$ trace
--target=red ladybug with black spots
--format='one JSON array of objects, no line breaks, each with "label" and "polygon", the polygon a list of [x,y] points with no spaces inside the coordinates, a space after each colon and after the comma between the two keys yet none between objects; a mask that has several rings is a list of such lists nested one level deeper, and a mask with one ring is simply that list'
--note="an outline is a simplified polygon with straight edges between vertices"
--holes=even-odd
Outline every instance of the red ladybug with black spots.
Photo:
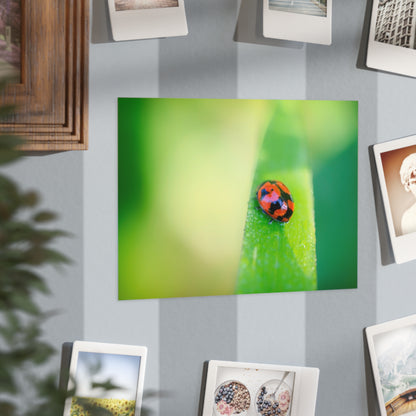
[{"label": "red ladybug with black spots", "polygon": [[278,221],[286,224],[290,219],[294,211],[294,202],[291,194],[289,190],[282,182],[271,180],[267,180],[258,187],[256,193],[257,199],[261,210],[271,218],[270,223],[274,221]]}]

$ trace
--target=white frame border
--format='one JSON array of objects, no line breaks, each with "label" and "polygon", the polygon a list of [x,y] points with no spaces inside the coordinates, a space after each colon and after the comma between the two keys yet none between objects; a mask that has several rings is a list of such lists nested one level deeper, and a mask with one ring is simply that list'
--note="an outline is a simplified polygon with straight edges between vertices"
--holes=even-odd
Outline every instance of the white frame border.
[{"label": "white frame border", "polygon": [[373,148],[376,165],[383,203],[386,216],[389,234],[395,260],[399,264],[416,259],[416,252],[414,248],[416,245],[416,232],[403,235],[397,236],[394,227],[393,218],[388,195],[384,171],[381,158],[381,154],[387,152],[407,147],[416,145],[416,135],[415,135],[393,140],[382,143],[374,144]]},{"label": "white frame border", "polygon": [[188,30],[184,2],[184,0],[178,0],[178,7],[165,7],[150,9],[141,9],[121,11],[116,11],[115,6],[115,0],[108,0],[108,4],[113,37],[115,41],[139,39],[146,39],[179,36],[184,36],[188,34]]},{"label": "white frame border", "polygon": [[367,341],[371,364],[377,396],[381,416],[387,416],[387,413],[385,409],[385,405],[377,362],[377,357],[374,344],[374,336],[384,333],[393,331],[394,330],[416,325],[416,315],[411,315],[406,317],[386,322],[365,328],[365,330]]},{"label": "white frame border", "polygon": [[416,77],[416,49],[411,49],[399,46],[387,44],[381,42],[375,41],[375,30],[379,0],[373,0],[373,4],[371,18],[366,63],[367,67],[371,68],[413,77]]},{"label": "white frame border", "polygon": [[[134,356],[140,356],[140,361],[139,374],[136,392],[136,399],[135,412],[134,416],[140,416],[142,402],[143,388],[147,355],[147,347],[130,345],[105,343],[81,341],[75,341],[73,344],[70,366],[69,370],[68,391],[74,388],[74,381],[76,374],[79,352],[87,352],[109,354],[129,355]],[[72,396],[66,399],[63,416],[70,416],[70,412],[72,401]]]},{"label": "white frame border", "polygon": [[202,416],[212,416],[214,407],[214,393],[216,388],[218,367],[227,367],[243,369],[247,368],[252,369],[277,371],[282,372],[288,371],[295,373],[293,389],[292,394],[293,398],[290,416],[314,416],[317,396],[319,373],[319,369],[315,368],[292,366],[235,362],[228,361],[210,360],[208,364],[203,405]]},{"label": "white frame border", "polygon": [[273,10],[269,9],[269,0],[263,0],[263,33],[264,37],[268,38],[290,40],[299,42],[314,43],[327,45],[331,45],[332,41],[332,0],[327,0],[327,16],[323,17]]}]

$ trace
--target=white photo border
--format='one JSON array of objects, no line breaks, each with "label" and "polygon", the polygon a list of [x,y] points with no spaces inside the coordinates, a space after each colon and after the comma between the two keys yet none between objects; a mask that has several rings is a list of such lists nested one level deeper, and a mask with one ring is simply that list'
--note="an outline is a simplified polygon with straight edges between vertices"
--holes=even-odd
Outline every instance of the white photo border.
[{"label": "white photo border", "polygon": [[[105,343],[82,341],[74,341],[72,351],[69,372],[68,391],[74,388],[74,383],[78,362],[78,357],[80,352],[84,352],[108,354],[127,355],[140,357],[140,363],[136,394],[135,412],[134,416],[140,416],[142,402],[143,388],[147,355],[147,347],[130,345]],[[64,416],[70,416],[70,412],[72,401],[72,397],[70,397],[65,400]]]},{"label": "white photo border", "polygon": [[263,0],[263,33],[264,37],[269,38],[327,45],[331,45],[332,41],[332,0],[327,0],[327,13],[326,17],[308,15],[274,10],[269,9],[269,0]]},{"label": "white photo border", "polygon": [[[294,386],[293,384],[291,411],[290,416],[314,416],[317,396],[319,373],[319,368],[291,366],[269,364],[265,364],[210,360],[208,363],[208,368],[206,378],[205,391],[202,412],[202,416],[213,416],[215,398],[214,395],[217,385],[217,374],[219,367],[225,367],[241,369],[266,370],[280,372],[294,372]],[[269,381],[265,378],[264,382]]]},{"label": "white photo border", "polygon": [[416,49],[411,49],[400,46],[392,45],[380,42],[375,40],[375,30],[376,26],[378,5],[380,0],[373,0],[373,4],[370,27],[366,63],[367,67],[408,76],[412,77],[416,77]]},{"label": "white photo border", "polygon": [[411,315],[406,317],[386,322],[365,328],[367,342],[370,358],[374,381],[376,389],[378,402],[381,416],[387,416],[387,415],[380,377],[377,360],[377,356],[375,348],[374,337],[378,335],[394,331],[394,330],[416,325],[416,315]]},{"label": "white photo border", "polygon": [[416,232],[398,236],[396,236],[391,208],[389,198],[381,155],[384,153],[416,145],[416,135],[403,138],[397,139],[374,145],[373,148],[375,160],[382,197],[384,209],[386,216],[389,234],[394,256],[396,263],[400,264],[412,260],[416,258]]},{"label": "white photo border", "polygon": [[146,39],[179,36],[184,36],[188,34],[188,29],[185,10],[184,0],[178,0],[178,7],[165,7],[150,9],[136,9],[132,10],[116,11],[115,6],[115,0],[108,0],[108,4],[113,37],[114,41],[121,41],[137,39]]}]

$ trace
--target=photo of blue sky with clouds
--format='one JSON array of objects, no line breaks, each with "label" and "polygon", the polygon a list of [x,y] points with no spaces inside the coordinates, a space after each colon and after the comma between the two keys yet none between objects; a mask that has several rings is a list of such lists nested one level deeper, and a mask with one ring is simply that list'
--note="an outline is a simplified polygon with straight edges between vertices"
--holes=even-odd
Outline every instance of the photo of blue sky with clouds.
[{"label": "photo of blue sky with clouds", "polygon": [[[131,400],[136,400],[138,379],[140,367],[140,361],[141,357],[137,356],[80,351],[78,357],[78,361],[75,379],[76,389],[76,394],[78,397],[99,398],[113,398]],[[103,383],[108,381],[121,388],[106,391],[101,388],[93,388],[91,383]]]}]

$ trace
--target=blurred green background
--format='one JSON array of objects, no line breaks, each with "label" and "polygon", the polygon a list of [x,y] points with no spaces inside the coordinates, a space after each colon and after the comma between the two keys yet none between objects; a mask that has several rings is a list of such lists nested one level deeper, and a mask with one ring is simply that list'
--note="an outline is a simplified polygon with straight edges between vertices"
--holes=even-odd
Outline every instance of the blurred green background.
[{"label": "blurred green background", "polygon": [[[118,153],[119,299],[198,296],[302,290],[355,288],[357,283],[357,102],[312,101],[119,98],[118,119]],[[295,213],[288,224],[268,223],[268,218],[256,208],[254,193],[262,178],[280,180],[288,186],[295,200]]]}]

